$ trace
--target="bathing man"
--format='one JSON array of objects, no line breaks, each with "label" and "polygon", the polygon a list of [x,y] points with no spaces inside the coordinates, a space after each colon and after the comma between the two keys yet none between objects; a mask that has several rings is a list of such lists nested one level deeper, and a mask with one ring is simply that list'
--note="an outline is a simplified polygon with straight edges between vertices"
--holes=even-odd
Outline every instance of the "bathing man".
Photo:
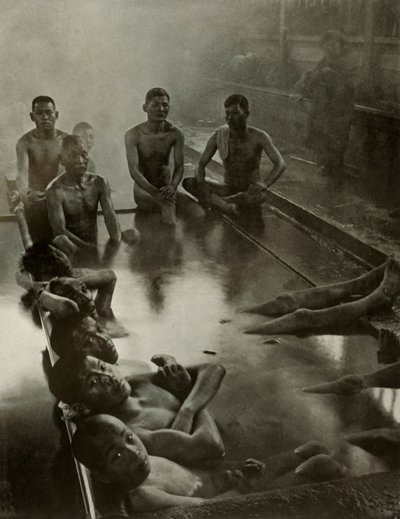
[{"label": "bathing man", "polygon": [[[163,223],[175,224],[175,205],[189,207],[194,216],[201,216],[196,206],[188,196],[177,191],[183,175],[184,165],[184,137],[182,131],[166,119],[170,108],[170,96],[163,88],[153,88],[147,92],[143,109],[147,115],[147,121],[131,128],[125,133],[125,142],[128,165],[131,176],[134,181],[134,198],[139,208],[146,211],[161,210]],[[169,160],[173,149],[174,167],[172,175],[169,166]]]},{"label": "bathing man", "polygon": [[15,207],[19,199],[23,200],[25,215],[32,241],[51,241],[52,234],[47,212],[45,190],[49,182],[55,178],[60,172],[60,163],[59,158],[61,142],[66,133],[55,128],[55,124],[58,118],[54,100],[47,96],[39,96],[32,100],[32,110],[30,117],[37,127],[23,135],[18,141],[16,146],[17,158],[17,173],[16,178],[8,177],[9,200],[11,207]]},{"label": "bathing man", "polygon": [[60,160],[66,171],[51,182],[46,191],[49,219],[54,236],[64,236],[69,251],[90,246],[96,246],[97,240],[97,209],[100,202],[106,226],[111,240],[117,242],[121,240],[121,232],[111,198],[109,185],[106,179],[99,175],[87,172],[88,160],[88,153],[84,144],[80,137],[73,135],[68,135],[62,141]]},{"label": "bathing man", "polygon": [[[196,177],[188,178],[183,181],[183,187],[199,200],[200,204],[208,211],[213,207],[229,214],[238,213],[261,215],[260,206],[265,200],[265,192],[281,175],[286,167],[284,160],[272,141],[269,135],[263,131],[247,125],[247,121],[249,114],[249,104],[247,98],[238,94],[228,96],[224,103],[227,126],[221,127],[210,137],[198,163]],[[224,182],[220,183],[207,179],[205,169],[218,149],[224,168]],[[273,163],[273,168],[264,183],[260,177],[260,162],[263,150]]]}]

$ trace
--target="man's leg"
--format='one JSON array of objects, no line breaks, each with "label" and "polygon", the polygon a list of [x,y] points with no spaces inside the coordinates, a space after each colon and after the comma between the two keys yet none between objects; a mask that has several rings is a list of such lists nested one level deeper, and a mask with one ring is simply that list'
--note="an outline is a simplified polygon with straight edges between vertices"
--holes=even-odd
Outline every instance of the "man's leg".
[{"label": "man's leg", "polygon": [[204,219],[207,214],[203,207],[182,190],[179,187],[176,193],[176,206],[178,214],[187,215],[191,218],[198,219]]},{"label": "man's leg", "polygon": [[382,280],[387,262],[374,269],[354,279],[339,283],[306,289],[298,292],[280,294],[275,298],[258,305],[247,307],[242,310],[243,312],[256,313],[268,316],[279,316],[296,311],[301,308],[314,310],[328,308],[349,300],[354,297],[362,298],[377,288]]},{"label": "man's leg", "polygon": [[367,296],[354,302],[344,304],[325,309],[319,310],[299,309],[292,313],[276,319],[259,326],[256,326],[245,331],[245,333],[256,334],[287,334],[310,331],[324,330],[340,326],[350,325],[373,310],[391,304],[400,291],[400,266],[394,259],[389,259],[387,263],[383,280],[377,289]]},{"label": "man's leg", "polygon": [[185,190],[189,192],[193,196],[199,200],[200,205],[208,212],[210,208],[210,206],[227,214],[237,214],[237,209],[236,204],[227,202],[224,199],[232,194],[229,186],[207,178],[204,182],[199,183],[195,177],[190,177],[183,180],[182,184]]},{"label": "man's leg", "polygon": [[168,203],[162,203],[158,201],[136,183],[134,185],[134,199],[139,209],[148,212],[161,211],[161,218],[164,223],[172,225],[176,223],[176,204]]}]

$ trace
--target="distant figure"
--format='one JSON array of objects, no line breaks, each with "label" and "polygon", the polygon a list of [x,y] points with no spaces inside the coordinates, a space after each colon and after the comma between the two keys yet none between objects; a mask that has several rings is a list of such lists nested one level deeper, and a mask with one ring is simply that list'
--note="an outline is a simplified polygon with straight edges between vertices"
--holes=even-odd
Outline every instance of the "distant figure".
[{"label": "distant figure", "polygon": [[[213,207],[228,214],[254,214],[261,218],[261,205],[265,200],[265,192],[281,175],[286,167],[284,160],[267,133],[261,130],[247,125],[247,121],[249,114],[249,104],[247,98],[242,95],[236,94],[228,97],[224,102],[225,110],[225,117],[228,124],[217,129],[208,141],[198,163],[196,177],[188,178],[183,181],[183,186],[190,193],[197,198],[207,212]],[[218,149],[225,170],[223,183],[207,179],[205,169]],[[274,165],[265,182],[261,182],[260,167],[260,162],[263,150]]]},{"label": "distant figure", "polygon": [[121,232],[111,198],[109,185],[106,179],[101,176],[87,171],[88,161],[88,153],[85,146],[80,137],[74,135],[70,135],[63,138],[60,160],[66,171],[55,179],[48,187],[46,193],[50,223],[55,237],[62,235],[69,244],[68,251],[89,246],[97,246],[97,210],[100,202],[105,222],[111,240],[119,242],[121,238]]},{"label": "distant figure", "polygon": [[33,241],[51,241],[52,235],[51,228],[48,220],[45,191],[47,186],[61,171],[59,157],[62,138],[68,134],[54,127],[59,115],[53,99],[47,96],[39,96],[32,100],[32,110],[30,117],[37,127],[23,135],[18,141],[16,146],[17,158],[17,174],[14,178],[8,177],[9,200],[12,207],[20,197],[23,201],[26,220],[28,225],[29,232]]},{"label": "distant figure", "polygon": [[[184,165],[183,149],[184,145],[184,135],[180,129],[167,120],[170,107],[170,96],[163,88],[153,88],[147,92],[143,109],[147,116],[147,121],[131,128],[125,133],[125,140],[126,152],[130,174],[134,182],[134,198],[138,208],[147,211],[161,210],[163,223],[174,224],[176,219],[175,205],[182,207],[190,208],[194,216],[201,215],[193,201],[185,194],[177,191],[183,175]],[[171,152],[173,152],[174,168],[172,175],[169,166]]]},{"label": "distant figure", "polygon": [[89,123],[85,122],[79,122],[73,127],[72,134],[80,137],[84,143],[86,147],[88,154],[89,159],[88,164],[87,170],[92,173],[96,173],[96,165],[93,156],[89,153],[94,144],[94,129]]},{"label": "distant figure", "polygon": [[295,100],[300,100],[302,96],[311,97],[312,104],[309,119],[309,129],[306,144],[316,153],[316,161],[322,168],[323,172],[340,176],[343,172],[344,158],[348,142],[354,107],[354,89],[346,61],[345,38],[339,31],[332,30],[325,33],[320,40],[324,52],[324,56],[311,71],[306,71],[296,85],[297,93],[290,96]]},{"label": "distant figure", "polygon": [[254,53],[249,52],[244,55],[235,55],[230,61],[223,63],[220,70],[220,74],[224,79],[228,81],[252,84],[261,82],[262,78],[262,74],[260,70],[260,57]]}]

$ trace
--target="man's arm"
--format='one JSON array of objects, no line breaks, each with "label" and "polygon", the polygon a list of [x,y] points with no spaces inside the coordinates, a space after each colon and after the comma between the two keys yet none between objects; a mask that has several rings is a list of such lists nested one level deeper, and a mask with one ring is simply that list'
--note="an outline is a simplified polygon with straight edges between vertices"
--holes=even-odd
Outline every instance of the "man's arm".
[{"label": "man's arm", "polygon": [[173,148],[174,152],[174,172],[173,172],[171,184],[175,191],[176,191],[182,179],[183,174],[184,170],[184,134],[178,127],[176,130],[176,141]]},{"label": "man's arm", "polygon": [[274,165],[267,178],[265,182],[266,187],[269,188],[282,174],[286,168],[286,164],[282,156],[278,150],[273,143],[269,135],[264,132],[260,132],[260,142],[263,149],[266,154]]},{"label": "man's arm", "polygon": [[170,429],[162,429],[153,431],[133,427],[134,432],[140,437],[150,455],[165,457],[174,461],[188,464],[201,461],[218,459],[224,456],[224,448],[222,440],[216,425],[212,417],[206,410],[202,410],[196,417],[192,434],[188,434],[184,432]]},{"label": "man's arm", "polygon": [[148,182],[144,175],[140,172],[139,167],[139,159],[137,145],[137,138],[136,134],[137,130],[133,129],[126,132],[125,137],[125,145],[129,171],[132,178],[140,187],[146,191],[151,195],[157,199],[160,195],[158,189]]},{"label": "man's arm", "polygon": [[[97,290],[97,294],[95,300],[96,309],[100,315],[106,317],[110,315],[112,299],[117,279],[113,270],[99,270],[99,271],[88,269],[81,269],[80,275],[76,277],[85,284],[90,290]],[[77,269],[76,272],[80,272]]]},{"label": "man's arm", "polygon": [[63,235],[70,239],[73,244],[79,247],[85,247],[89,245],[67,229],[62,204],[62,196],[57,188],[52,186],[46,190],[46,198],[48,211],[49,221],[55,236],[59,235]]},{"label": "man's arm", "polygon": [[196,177],[198,182],[200,183],[205,181],[206,173],[205,169],[208,164],[211,160],[217,150],[217,133],[215,132],[209,139],[197,165]]},{"label": "man's arm", "polygon": [[16,147],[17,161],[17,173],[15,177],[7,176],[8,180],[11,181],[10,184],[15,180],[15,190],[19,192],[22,196],[25,196],[28,190],[28,182],[29,160],[27,145],[26,140],[22,138],[18,140]]},{"label": "man's arm", "polygon": [[224,367],[220,364],[203,364],[197,367],[192,367],[186,368],[194,382],[192,389],[184,400],[181,407],[176,416],[171,426],[172,429],[180,430],[189,433],[192,428],[193,421],[198,413],[205,408],[210,401],[214,398],[219,389],[226,372]]},{"label": "man's arm", "polygon": [[102,177],[98,177],[98,181],[100,186],[100,203],[103,213],[105,224],[107,228],[111,240],[118,242],[121,240],[121,232],[119,224],[115,210],[113,204],[111,197],[111,192],[109,184],[107,180]]}]

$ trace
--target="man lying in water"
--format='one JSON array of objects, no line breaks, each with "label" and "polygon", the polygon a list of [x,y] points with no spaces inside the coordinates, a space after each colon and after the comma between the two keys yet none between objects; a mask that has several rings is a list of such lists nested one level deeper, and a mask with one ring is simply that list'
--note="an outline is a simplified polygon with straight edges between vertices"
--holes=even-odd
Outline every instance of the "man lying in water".
[{"label": "man lying in water", "polygon": [[[198,163],[196,177],[184,179],[183,186],[187,191],[197,198],[206,211],[213,207],[229,214],[240,212],[246,214],[253,213],[261,218],[261,205],[265,200],[265,191],[279,178],[286,168],[284,160],[272,141],[269,135],[263,131],[247,125],[247,121],[249,114],[249,103],[245,96],[237,94],[228,97],[224,102],[225,110],[225,116],[228,126],[221,127],[210,137]],[[205,169],[218,149],[224,166],[224,182],[220,183],[207,179]],[[273,164],[273,168],[269,174],[265,182],[261,182],[260,171],[261,156],[264,151]]]},{"label": "man lying in water", "polygon": [[[39,298],[39,302],[43,309],[50,311],[53,316],[60,319],[79,312],[79,306],[83,305],[82,311],[88,315],[94,310],[100,317],[114,337],[127,335],[127,333],[116,320],[112,311],[111,305],[116,283],[116,275],[111,269],[95,270],[80,268],[73,268],[70,258],[63,252],[54,246],[46,243],[38,242],[25,251],[21,259],[21,267],[16,276],[18,284],[28,290],[33,289]],[[93,302],[91,296],[86,289],[97,292],[94,301],[94,306],[89,302]],[[49,281],[54,278],[58,278],[57,282],[52,282],[53,290],[49,289]],[[92,306],[89,312],[87,306]],[[32,282],[29,275],[35,280]]]},{"label": "man lying in water", "polygon": [[390,307],[400,292],[400,264],[391,258],[386,263],[366,274],[351,281],[339,284],[313,288],[292,294],[283,294],[272,300],[262,304],[244,309],[244,311],[266,315],[281,315],[283,316],[260,325],[249,328],[245,333],[256,334],[288,334],[332,330],[356,324],[358,320],[379,309]]},{"label": "man lying in water", "polygon": [[223,456],[223,444],[215,423],[205,408],[218,391],[225,374],[224,368],[218,364],[203,364],[185,369],[171,357],[162,355],[153,357],[152,361],[161,367],[157,373],[146,373],[125,378],[121,376],[117,368],[93,357],[81,355],[59,359],[49,373],[49,387],[54,396],[65,403],[72,405],[76,403],[84,404],[87,408],[95,412],[104,412],[119,418],[135,431],[151,454],[163,456],[187,463],[208,459],[214,459]]},{"label": "man lying in water", "polygon": [[79,426],[73,438],[72,447],[75,457],[92,471],[99,473],[125,492],[129,512],[147,512],[177,506],[201,505],[215,497],[222,499],[247,493],[302,484],[317,480],[321,481],[341,477],[344,472],[343,467],[328,455],[329,451],[325,446],[316,442],[310,442],[290,452],[272,456],[264,463],[250,458],[237,469],[233,470],[220,469],[208,470],[186,467],[163,457],[149,455],[143,442],[130,428],[114,417],[106,415],[96,415],[89,418]]}]

